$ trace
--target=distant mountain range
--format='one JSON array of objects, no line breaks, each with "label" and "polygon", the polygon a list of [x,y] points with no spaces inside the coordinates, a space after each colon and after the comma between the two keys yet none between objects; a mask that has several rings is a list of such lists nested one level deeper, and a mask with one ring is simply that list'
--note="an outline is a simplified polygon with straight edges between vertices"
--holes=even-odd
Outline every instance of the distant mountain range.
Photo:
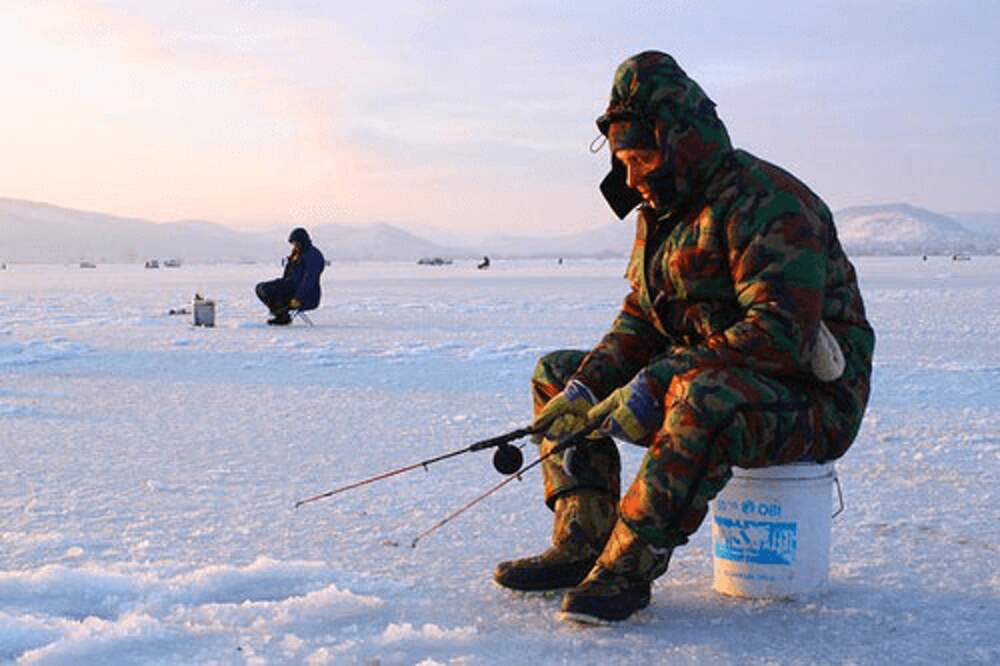
[{"label": "distant mountain range", "polygon": [[[185,221],[161,223],[64,208],[49,204],[4,198],[0,198],[0,262],[73,262],[83,260],[107,262],[139,262],[153,258],[177,258],[187,262],[233,262],[272,261],[288,253],[287,230],[267,232],[247,232],[204,221]],[[338,260],[410,260],[426,255],[453,255],[454,251],[418,237],[392,225],[381,224],[359,227],[329,224],[312,227],[308,230],[328,258]]]},{"label": "distant mountain range", "polygon": [[[189,263],[271,261],[287,253],[286,231],[243,232],[216,223],[194,220],[163,223],[59,207],[49,204],[0,197],[0,262],[139,262],[153,258],[177,258]],[[327,224],[310,227],[310,232],[327,257],[334,260],[391,260],[414,261],[422,257],[477,258],[487,254],[494,258],[569,257],[625,257],[633,241],[632,223],[609,223],[593,230],[567,235],[543,237],[496,236],[476,243],[475,247],[442,245],[386,223],[361,226]],[[849,254],[909,254],[1000,253],[1000,213],[967,213],[948,216],[901,203],[843,209],[835,215],[840,238]]]}]

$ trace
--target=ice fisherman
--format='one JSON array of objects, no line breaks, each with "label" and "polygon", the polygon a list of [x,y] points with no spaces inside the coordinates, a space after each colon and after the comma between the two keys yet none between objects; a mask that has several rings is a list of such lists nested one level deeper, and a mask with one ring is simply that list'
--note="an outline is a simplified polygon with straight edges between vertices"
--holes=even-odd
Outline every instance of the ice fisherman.
[{"label": "ice fisherman", "polygon": [[317,308],[321,298],[320,277],[326,265],[325,259],[321,251],[314,245],[305,228],[294,228],[287,241],[292,245],[291,254],[286,258],[283,276],[277,279],[258,283],[255,290],[258,297],[270,310],[271,316],[266,323],[273,325],[287,325],[291,323],[291,312],[296,310],[305,311]]},{"label": "ice fisherman", "polygon": [[[804,461],[830,461],[843,456],[858,432],[869,396],[874,334],[866,316],[854,269],[841,247],[830,211],[818,196],[788,172],[733,146],[712,102],[668,54],[649,50],[624,61],[615,73],[609,106],[596,124],[610,146],[612,169],[600,189],[619,218],[639,204],[635,241],[626,275],[632,287],[609,331],[592,351],[560,350],[540,358],[533,377],[534,426],[547,434],[539,446],[543,454],[558,440],[600,420],[601,426],[583,446],[551,457],[543,465],[545,503],[555,513],[551,547],[537,556],[499,563],[493,576],[499,584],[518,590],[567,589],[561,605],[563,619],[598,623],[624,620],[650,603],[651,583],[666,572],[673,550],[686,543],[705,518],[709,501],[728,483],[733,465],[750,468]],[[620,500],[620,461],[614,438],[647,448],[637,474]]]}]

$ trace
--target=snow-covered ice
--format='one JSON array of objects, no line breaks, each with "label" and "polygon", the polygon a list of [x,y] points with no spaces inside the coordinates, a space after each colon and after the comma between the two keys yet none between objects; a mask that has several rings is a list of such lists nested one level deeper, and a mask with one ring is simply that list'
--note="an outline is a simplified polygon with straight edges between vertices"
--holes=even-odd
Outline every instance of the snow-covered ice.
[{"label": "snow-covered ice", "polygon": [[[1000,622],[1000,344],[1000,258],[976,257],[970,262],[899,257],[856,260],[869,313],[878,336],[872,402],[859,439],[838,466],[848,508],[834,523],[829,592],[796,601],[743,601],[714,594],[707,525],[674,559],[670,572],[655,585],[652,606],[621,626],[586,630],[557,621],[559,595],[518,595],[496,588],[489,579],[494,562],[543,548],[551,528],[537,473],[530,473],[410,549],[412,537],[498,480],[487,452],[464,456],[294,510],[296,500],[523,425],[531,418],[527,386],[536,357],[551,349],[592,347],[611,321],[625,292],[622,261],[498,262],[487,272],[470,262],[441,267],[372,263],[336,264],[324,275],[325,305],[311,316],[316,327],[269,328],[251,287],[278,272],[272,265],[188,266],[172,271],[105,265],[86,272],[73,267],[8,265],[0,283],[0,662],[59,664],[128,663],[478,664],[511,663],[998,663]],[[167,310],[187,305],[195,291],[217,300],[217,328],[203,329]],[[626,482],[642,451],[625,446]]]}]

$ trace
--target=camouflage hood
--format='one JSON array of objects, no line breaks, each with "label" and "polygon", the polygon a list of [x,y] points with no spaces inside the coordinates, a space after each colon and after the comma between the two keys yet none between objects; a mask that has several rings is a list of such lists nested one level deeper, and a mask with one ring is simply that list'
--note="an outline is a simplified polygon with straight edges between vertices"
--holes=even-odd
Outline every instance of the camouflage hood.
[{"label": "camouflage hood", "polygon": [[[598,129],[608,138],[612,156],[612,170],[601,184],[601,191],[620,219],[641,202],[640,195],[626,186],[624,166],[614,157],[614,150],[629,147],[648,147],[662,150],[664,164],[646,179],[653,193],[657,211],[669,212],[679,210],[707,184],[708,179],[732,149],[726,128],[715,113],[715,105],[695,81],[689,78],[670,55],[656,51],[646,51],[628,59],[617,68],[607,111],[597,119]],[[627,121],[627,130],[608,134],[611,124]]]}]

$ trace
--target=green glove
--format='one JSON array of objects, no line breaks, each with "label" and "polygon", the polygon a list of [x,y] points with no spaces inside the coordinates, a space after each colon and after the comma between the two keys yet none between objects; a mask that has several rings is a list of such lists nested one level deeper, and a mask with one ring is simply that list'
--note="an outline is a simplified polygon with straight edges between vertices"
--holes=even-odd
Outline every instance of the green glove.
[{"label": "green glove", "polygon": [[606,399],[589,410],[585,418],[585,423],[603,422],[596,433],[640,444],[661,426],[663,418],[663,411],[661,401],[657,396],[654,386],[644,368],[627,385],[616,390]]},{"label": "green glove", "polygon": [[596,399],[588,387],[576,380],[570,380],[561,392],[554,396],[535,417],[532,423],[532,428],[537,431],[535,437],[536,441],[540,441],[542,437],[550,439],[557,439],[566,434],[577,431],[587,423],[586,418],[588,411],[596,404]]}]

